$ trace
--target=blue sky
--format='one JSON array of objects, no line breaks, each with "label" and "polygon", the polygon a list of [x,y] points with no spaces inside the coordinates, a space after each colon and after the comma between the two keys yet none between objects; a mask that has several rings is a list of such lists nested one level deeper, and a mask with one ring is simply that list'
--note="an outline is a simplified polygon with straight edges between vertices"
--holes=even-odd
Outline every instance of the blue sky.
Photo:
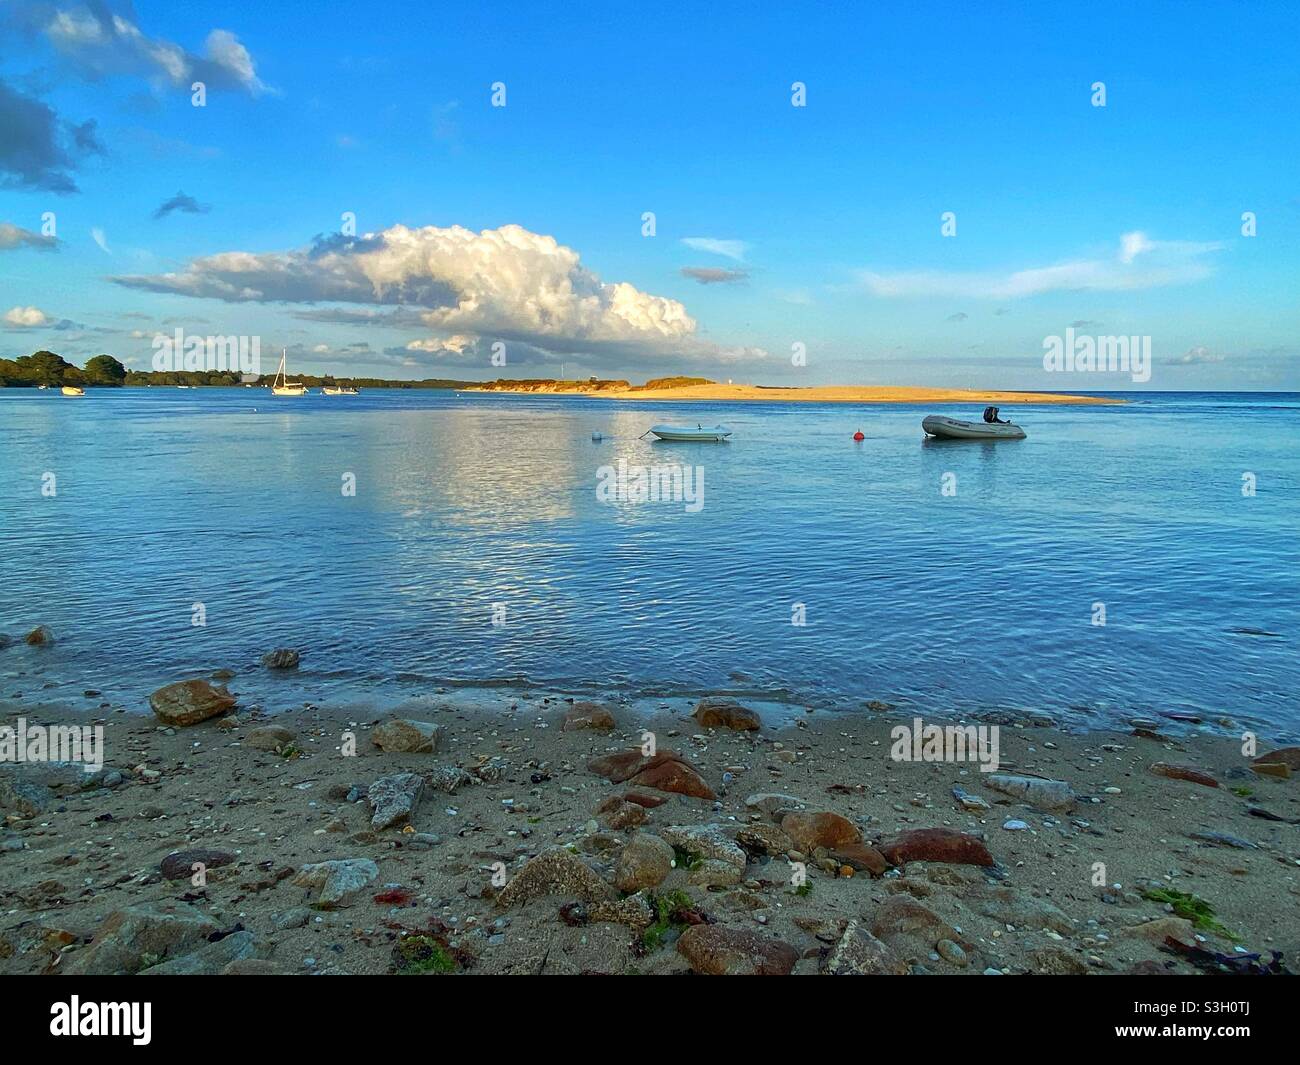
[{"label": "blue sky", "polygon": [[[1300,77],[1293,53],[1300,23],[1295,4],[909,4],[852,12],[805,4],[757,15],[746,5],[504,5],[452,13],[423,4],[373,4],[363,15],[342,6],[4,0],[0,19],[0,355],[50,348],[76,361],[103,350],[147,369],[156,332],[259,335],[265,352],[288,346],[294,369],[395,377],[644,376],[683,372],[766,383],[870,383],[1071,389],[1129,388],[1129,377],[1063,378],[1043,370],[1043,339],[1066,332],[1152,337],[1152,388],[1300,388]],[[344,211],[356,214],[356,239],[339,237]],[[806,107],[792,107],[792,83],[806,84]],[[191,105],[193,81],[206,84],[206,106]],[[1242,235],[1242,212],[1255,212],[1256,236]],[[955,213],[956,236],[941,235],[943,212]],[[505,107],[491,106],[495,82],[505,83]],[[1106,106],[1093,106],[1095,81],[1105,83]],[[642,235],[644,213],[654,212],[655,235]]]}]

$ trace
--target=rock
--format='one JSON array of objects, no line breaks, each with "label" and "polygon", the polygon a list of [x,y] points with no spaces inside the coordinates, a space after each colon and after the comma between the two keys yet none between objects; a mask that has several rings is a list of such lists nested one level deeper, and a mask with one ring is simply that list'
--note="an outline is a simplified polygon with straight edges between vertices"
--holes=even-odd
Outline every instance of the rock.
[{"label": "rock", "polygon": [[1053,903],[1024,894],[1010,887],[975,884],[967,887],[961,894],[976,912],[1004,924],[1009,924],[1021,929],[1036,931],[1047,929],[1064,936],[1074,934],[1074,922]]},{"label": "rock", "polygon": [[781,855],[795,849],[794,841],[778,826],[765,823],[757,823],[740,827],[735,832],[735,839],[744,850],[752,854],[775,856]]},{"label": "rock", "polygon": [[1049,811],[1068,811],[1074,809],[1076,797],[1068,782],[1008,774],[991,774],[984,780],[988,787],[1013,796],[1039,809]]},{"label": "rock", "polygon": [[676,949],[688,962],[693,970],[704,975],[789,975],[800,956],[796,948],[782,941],[762,936],[749,930],[726,928],[718,925],[701,924],[688,927],[677,940]]},{"label": "rock", "polygon": [[324,908],[349,905],[356,897],[378,878],[379,871],[375,862],[369,859],[342,859],[304,865],[291,882],[297,886],[320,891],[315,904]]},{"label": "rock", "polygon": [[367,791],[367,800],[373,811],[371,825],[375,830],[410,824],[424,789],[424,778],[418,774],[405,772],[385,776],[372,783]]},{"label": "rock", "polygon": [[715,824],[669,826],[660,830],[659,835],[670,845],[698,857],[717,860],[743,868],[747,861],[744,850],[734,841],[728,837],[722,826]]},{"label": "rock", "polygon": [[599,810],[607,826],[616,830],[621,830],[637,826],[644,823],[647,819],[645,808],[637,804],[624,801],[621,797],[616,796],[602,804]]},{"label": "rock", "polygon": [[890,868],[890,864],[875,847],[862,843],[844,845],[830,849],[830,858],[840,865],[847,865],[855,871],[866,871],[875,876],[881,876]]},{"label": "rock", "polygon": [[612,783],[622,783],[646,768],[670,760],[676,759],[676,755],[666,752],[651,756],[644,756],[639,749],[634,749],[596,757],[588,761],[587,766],[588,770],[607,779]]},{"label": "rock", "polygon": [[630,783],[634,785],[711,801],[715,799],[716,795],[694,768],[681,761],[669,761],[647,768],[631,778]]},{"label": "rock", "polygon": [[788,813],[804,809],[808,804],[803,800],[793,796],[777,793],[757,793],[747,797],[744,802],[747,808],[760,812],[778,824]]},{"label": "rock", "polygon": [[269,669],[285,670],[298,668],[301,656],[297,650],[286,648],[279,648],[267,653],[262,656],[261,661],[264,666]]},{"label": "rock", "polygon": [[928,861],[978,865],[986,867],[993,866],[995,862],[984,843],[977,837],[948,828],[934,828],[906,831],[879,845],[878,849],[888,862],[896,866],[912,861]]},{"label": "rock", "polygon": [[1189,834],[1189,838],[1209,844],[1236,849],[1256,849],[1256,845],[1238,837],[1219,832],[1198,832]]},{"label": "rock", "polygon": [[855,825],[840,815],[829,811],[814,812],[795,812],[787,814],[781,821],[781,829],[804,851],[812,851],[819,847],[829,849],[861,842],[861,833]]},{"label": "rock", "polygon": [[438,766],[433,769],[424,772],[422,776],[426,786],[432,789],[441,791],[451,794],[463,786],[478,783],[477,779],[467,771],[457,766]]},{"label": "rock", "polygon": [[156,716],[166,724],[174,726],[189,726],[227,712],[236,705],[237,699],[223,688],[215,688],[205,680],[195,679],[167,685],[153,692],[150,698],[150,704]]},{"label": "rock", "polygon": [[305,927],[310,921],[312,917],[312,911],[306,907],[299,906],[288,909],[276,915],[272,922],[273,928],[280,931],[289,930]]},{"label": "rock", "polygon": [[1002,826],[1003,829],[1009,831],[1021,831],[1029,829],[1030,825],[1026,821],[1015,819],[1008,819]]},{"label": "rock", "polygon": [[636,833],[621,851],[614,870],[614,884],[619,891],[630,893],[655,888],[667,878],[673,869],[674,851],[671,845],[659,837],[649,833]]},{"label": "rock", "polygon": [[101,924],[91,944],[68,955],[59,970],[67,974],[82,975],[124,975],[137,973],[147,965],[185,954],[203,945],[220,928],[213,919],[185,902],[163,902],[137,905],[113,912]]},{"label": "rock", "polygon": [[1258,775],[1282,779],[1289,779],[1291,772],[1290,766],[1283,762],[1266,762],[1256,761],[1251,764],[1251,770]]},{"label": "rock", "polygon": [[168,880],[177,880],[188,879],[195,875],[194,864],[202,865],[204,869],[221,867],[236,862],[236,857],[233,853],[209,848],[198,848],[172,853],[163,858],[160,864],[160,872]]},{"label": "rock", "polygon": [[1088,965],[1076,954],[1057,944],[1052,944],[1032,950],[1025,956],[1025,962],[1031,973],[1043,975],[1085,975],[1089,970]]},{"label": "rock", "polygon": [[536,897],[554,895],[591,902],[613,899],[615,891],[577,856],[561,847],[544,852],[529,860],[520,871],[503,889],[497,897],[497,905],[507,907],[525,903]]},{"label": "rock", "polygon": [[990,804],[982,798],[967,792],[958,785],[952,788],[952,795],[964,809],[970,812],[986,811],[991,809]]},{"label": "rock", "polygon": [[1252,765],[1271,764],[1283,764],[1293,771],[1300,772],[1300,747],[1293,746],[1279,749],[1259,755],[1252,760]]},{"label": "rock", "polygon": [[1167,937],[1172,937],[1183,944],[1196,945],[1193,923],[1187,919],[1171,916],[1165,916],[1125,929],[1124,934],[1131,937],[1141,938],[1157,946],[1163,946]]},{"label": "rock", "polygon": [[434,723],[404,719],[391,719],[376,726],[371,730],[370,737],[373,744],[388,753],[437,753],[441,744],[443,728]]},{"label": "rock", "polygon": [[39,625],[24,636],[24,642],[29,645],[34,646],[48,646],[55,642],[54,634],[46,625]]},{"label": "rock", "polygon": [[935,951],[945,960],[958,967],[965,967],[969,962],[966,951],[957,943],[949,939],[940,939],[935,944]]},{"label": "rock", "polygon": [[1214,788],[1220,787],[1218,781],[1210,774],[1190,766],[1159,762],[1149,765],[1149,771],[1153,774],[1173,779],[1184,780],[1204,786]]},{"label": "rock", "polygon": [[269,949],[261,944],[252,933],[246,930],[240,930],[172,960],[144,969],[140,975],[161,975],[165,976],[182,975],[216,975],[229,965],[269,953]]},{"label": "rock", "polygon": [[655,921],[655,912],[646,896],[641,893],[636,893],[627,898],[616,901],[602,901],[591,904],[588,913],[590,923],[611,922],[625,925],[639,931],[648,927]]},{"label": "rock", "polygon": [[225,967],[221,969],[219,975],[257,976],[272,976],[289,975],[282,967],[274,962],[266,959],[255,957],[249,957],[231,961]]},{"label": "rock", "polygon": [[825,975],[908,975],[910,971],[906,963],[888,946],[862,927],[858,920],[851,920],[835,946],[821,963],[821,972]]},{"label": "rock", "polygon": [[628,791],[623,797],[625,801],[637,804],[647,809],[653,809],[664,804],[670,800],[664,795],[651,795],[634,791]]},{"label": "rock", "polygon": [[272,752],[286,747],[295,739],[296,733],[291,729],[280,726],[266,726],[251,730],[242,741],[244,745],[258,749]]},{"label": "rock", "polygon": [[0,809],[15,811],[20,816],[26,818],[35,817],[44,812],[55,800],[53,792],[44,784],[28,775],[22,775],[7,767],[4,772],[0,772]]},{"label": "rock", "polygon": [[929,951],[939,939],[960,940],[960,934],[945,920],[927,906],[906,894],[897,894],[891,896],[881,904],[873,920],[871,931],[873,935],[882,940],[889,941],[899,937],[914,936],[924,944],[924,949]]},{"label": "rock", "polygon": [[701,727],[712,728],[727,728],[740,731],[760,730],[762,723],[759,715],[754,711],[741,705],[732,699],[708,697],[699,701],[693,713],[693,717]]},{"label": "rock", "polygon": [[583,701],[575,703],[566,711],[562,727],[562,731],[587,730],[608,731],[615,727],[615,718],[610,710],[601,704]]}]

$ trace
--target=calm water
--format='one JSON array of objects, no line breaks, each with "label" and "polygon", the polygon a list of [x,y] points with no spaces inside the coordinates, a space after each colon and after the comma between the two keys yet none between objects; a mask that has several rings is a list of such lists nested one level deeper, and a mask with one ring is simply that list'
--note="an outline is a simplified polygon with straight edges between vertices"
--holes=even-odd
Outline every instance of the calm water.
[{"label": "calm water", "polygon": [[[41,621],[61,637],[54,649],[0,651],[1,695],[49,696],[96,688],[133,707],[157,684],[223,666],[241,670],[265,649],[288,644],[306,652],[292,695],[322,700],[348,693],[415,694],[447,682],[512,680],[576,691],[678,694],[722,690],[783,695],[807,704],[854,709],[873,698],[944,709],[1036,708],[1082,725],[1172,709],[1233,718],[1280,737],[1300,730],[1300,536],[1300,395],[1147,395],[1124,407],[1033,407],[1018,412],[1027,441],[923,445],[918,406],[730,404],[674,407],[553,397],[460,396],[449,392],[372,392],[353,398],[272,399],[264,390],[97,390],[76,401],[48,392],[0,389],[0,630],[16,634]],[[682,503],[602,503],[596,499],[597,467],[618,461],[702,466],[705,506],[690,514]],[[727,445],[650,443],[637,438],[656,421],[726,421],[736,433]],[[268,677],[242,673],[236,687],[274,702],[290,697]],[[1258,477],[1258,495],[1242,496],[1243,472]],[[57,476],[57,497],[41,495],[45,473]],[[341,493],[343,474],[355,474],[356,496]],[[206,626],[192,625],[194,603],[206,609]],[[956,496],[940,492],[946,474],[955,474]],[[1094,603],[1104,603],[1106,625],[1093,625]],[[806,626],[791,624],[795,604],[804,604]],[[492,625],[494,604],[504,604],[505,625]]]}]

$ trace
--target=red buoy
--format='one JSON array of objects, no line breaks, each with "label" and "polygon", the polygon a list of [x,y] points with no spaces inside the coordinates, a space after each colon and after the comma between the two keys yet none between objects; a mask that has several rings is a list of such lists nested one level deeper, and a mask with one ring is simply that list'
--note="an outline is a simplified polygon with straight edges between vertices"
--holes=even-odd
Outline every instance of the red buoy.
[{"label": "red buoy", "polygon": [[863,441],[865,439],[864,435],[861,430],[857,430],[853,436],[853,440],[859,442]]}]

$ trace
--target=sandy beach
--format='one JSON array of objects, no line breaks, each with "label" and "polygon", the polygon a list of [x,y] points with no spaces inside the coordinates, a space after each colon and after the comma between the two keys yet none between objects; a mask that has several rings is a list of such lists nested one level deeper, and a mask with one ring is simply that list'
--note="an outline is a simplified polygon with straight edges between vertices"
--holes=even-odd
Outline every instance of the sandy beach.
[{"label": "sandy beach", "polygon": [[[1228,956],[1279,950],[1293,968],[1300,945],[1300,793],[1296,779],[1253,772],[1229,723],[1140,722],[1135,733],[1069,734],[1038,714],[1001,714],[978,723],[999,728],[1000,774],[1063,782],[1023,802],[972,763],[895,761],[891,731],[912,718],[876,703],[853,715],[712,701],[695,714],[692,702],[574,704],[561,693],[526,696],[501,690],[472,702],[447,691],[372,712],[308,705],[275,713],[229,701],[214,687],[223,712],[192,725],[169,725],[140,706],[52,707],[29,698],[0,703],[0,725],[101,724],[104,770],[42,764],[0,766],[0,973],[730,973],[1059,974],[1199,971],[1165,939]],[[1198,769],[1204,780],[1157,775],[1158,763]]]},{"label": "sandy beach", "polygon": [[1118,404],[1126,401],[1104,397],[1049,393],[900,386],[868,386],[846,385],[790,387],[714,383],[652,388],[585,387],[579,382],[539,382],[536,387],[471,389],[467,391],[487,391],[521,394],[585,395],[610,399],[691,402],[741,401],[879,404],[883,403],[986,404],[1068,404],[1094,405]]}]

